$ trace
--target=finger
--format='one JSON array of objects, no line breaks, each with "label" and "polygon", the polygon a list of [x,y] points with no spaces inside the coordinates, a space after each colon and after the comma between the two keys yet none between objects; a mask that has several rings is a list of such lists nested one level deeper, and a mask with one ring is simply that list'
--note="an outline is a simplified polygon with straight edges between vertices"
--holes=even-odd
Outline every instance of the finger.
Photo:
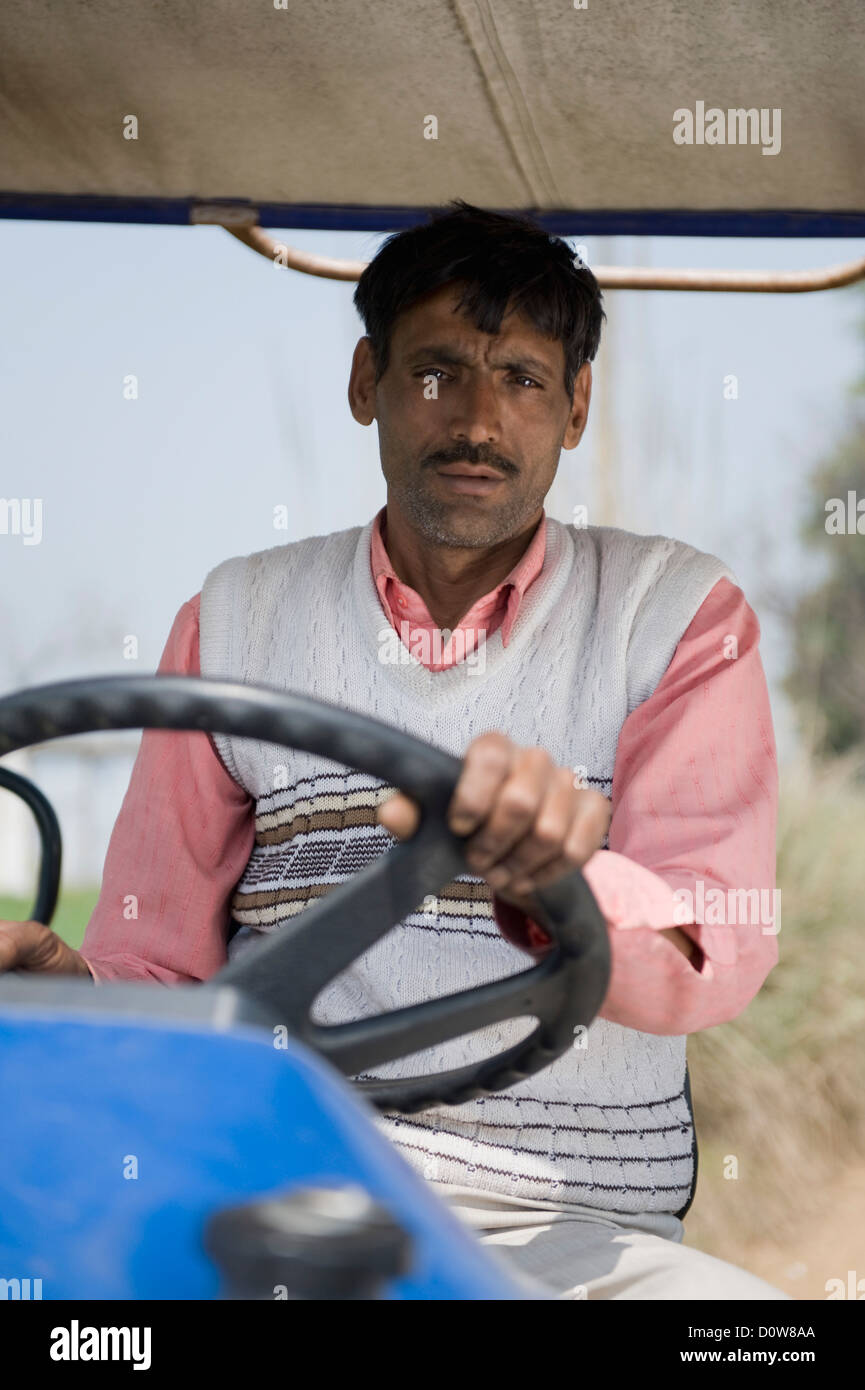
[{"label": "finger", "polygon": [[576,816],[564,846],[565,857],[580,868],[600,848],[609,829],[612,813],[612,802],[596,790],[583,789],[578,792],[578,803]]},{"label": "finger", "polygon": [[454,834],[469,835],[486,819],[492,809],[497,793],[510,772],[516,750],[511,740],[498,733],[490,733],[473,740],[466,753],[461,773],[448,809],[448,822]]},{"label": "finger", "polygon": [[542,748],[518,750],[511,772],[500,788],[488,817],[473,837],[467,849],[467,862],[477,872],[486,874],[487,870],[500,862],[533,827],[556,770],[549,756]]},{"label": "finger", "polygon": [[555,881],[577,868],[581,868],[601,846],[609,828],[612,809],[610,801],[601,794],[592,790],[581,790],[576,793],[578,800],[570,828],[561,847],[561,853],[530,872],[514,874],[507,886],[508,890],[521,896],[531,893],[533,889]]},{"label": "finger", "polygon": [[560,859],[563,853],[563,847],[576,813],[578,792],[574,789],[572,773],[567,769],[554,768],[530,832],[517,842],[510,852],[497,862],[487,879],[495,889],[504,888],[507,884],[532,878],[541,868]]},{"label": "finger", "polygon": [[503,891],[523,900],[530,899],[536,891],[565,877],[576,869],[583,867],[564,856],[560,856],[537,870],[530,878],[513,878]]},{"label": "finger", "polygon": [[378,822],[398,839],[409,839],[416,831],[420,823],[420,812],[416,803],[402,793],[398,792],[379,805],[377,813]]}]

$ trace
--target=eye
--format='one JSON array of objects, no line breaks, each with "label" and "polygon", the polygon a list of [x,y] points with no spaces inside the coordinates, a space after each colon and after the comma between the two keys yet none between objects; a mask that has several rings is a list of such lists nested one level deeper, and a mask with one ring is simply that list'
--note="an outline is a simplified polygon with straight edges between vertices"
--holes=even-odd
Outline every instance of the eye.
[{"label": "eye", "polygon": [[442,369],[435,367],[429,367],[414,373],[417,378],[422,380],[430,376],[437,376],[443,378],[449,375]]},{"label": "eye", "polygon": [[517,375],[514,379],[520,383],[527,382],[532,387],[539,389],[543,389],[535,379],[525,375]]}]

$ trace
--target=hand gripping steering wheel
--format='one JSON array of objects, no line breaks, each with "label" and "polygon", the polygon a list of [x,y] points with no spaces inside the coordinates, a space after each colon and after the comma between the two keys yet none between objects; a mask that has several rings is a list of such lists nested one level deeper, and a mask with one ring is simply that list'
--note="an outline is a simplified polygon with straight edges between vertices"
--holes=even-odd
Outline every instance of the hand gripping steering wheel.
[{"label": "hand gripping steering wheel", "polygon": [[[604,999],[611,971],[607,926],[581,873],[577,870],[537,892],[533,915],[555,942],[545,959],[517,975],[375,1016],[335,1025],[320,1025],[309,1018],[313,1002],[324,987],[422,902],[467,869],[462,838],[450,831],[445,818],[462,766],[459,760],[377,720],[284,690],[208,678],[160,675],[85,679],[31,688],[0,699],[0,756],[35,743],[105,729],[156,728],[229,734],[313,753],[384,780],[413,798],[422,810],[419,830],[351,879],[334,888],[257,946],[226,966],[208,983],[232,986],[269,1008],[280,1022],[348,1077],[497,1022],[530,1015],[539,1021],[526,1038],[494,1056],[442,1072],[398,1079],[354,1080],[354,1085],[378,1107],[411,1113],[436,1104],[456,1104],[514,1085],[553,1062],[573,1044],[577,1026],[588,1026]],[[59,835],[47,834],[48,821],[43,817],[42,901],[47,883],[58,876]]]}]

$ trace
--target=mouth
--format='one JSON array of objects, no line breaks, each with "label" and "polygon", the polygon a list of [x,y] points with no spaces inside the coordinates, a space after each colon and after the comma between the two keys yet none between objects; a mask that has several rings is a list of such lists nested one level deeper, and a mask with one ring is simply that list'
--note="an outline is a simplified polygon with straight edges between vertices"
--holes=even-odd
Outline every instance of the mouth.
[{"label": "mouth", "polygon": [[485,496],[495,491],[505,480],[503,474],[485,464],[475,467],[465,463],[453,463],[435,470],[449,491],[462,495]]}]

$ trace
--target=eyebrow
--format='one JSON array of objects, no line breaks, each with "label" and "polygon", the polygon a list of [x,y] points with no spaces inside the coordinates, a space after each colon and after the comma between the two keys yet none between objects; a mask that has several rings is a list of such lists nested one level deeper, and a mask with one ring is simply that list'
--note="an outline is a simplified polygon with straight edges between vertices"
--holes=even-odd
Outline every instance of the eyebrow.
[{"label": "eyebrow", "polygon": [[[406,356],[407,365],[415,365],[426,360],[434,360],[456,366],[472,366],[471,361],[450,345],[432,343],[416,348]],[[554,375],[554,369],[548,364],[528,354],[519,354],[493,365],[512,371],[526,371],[536,375],[549,376]]]}]

